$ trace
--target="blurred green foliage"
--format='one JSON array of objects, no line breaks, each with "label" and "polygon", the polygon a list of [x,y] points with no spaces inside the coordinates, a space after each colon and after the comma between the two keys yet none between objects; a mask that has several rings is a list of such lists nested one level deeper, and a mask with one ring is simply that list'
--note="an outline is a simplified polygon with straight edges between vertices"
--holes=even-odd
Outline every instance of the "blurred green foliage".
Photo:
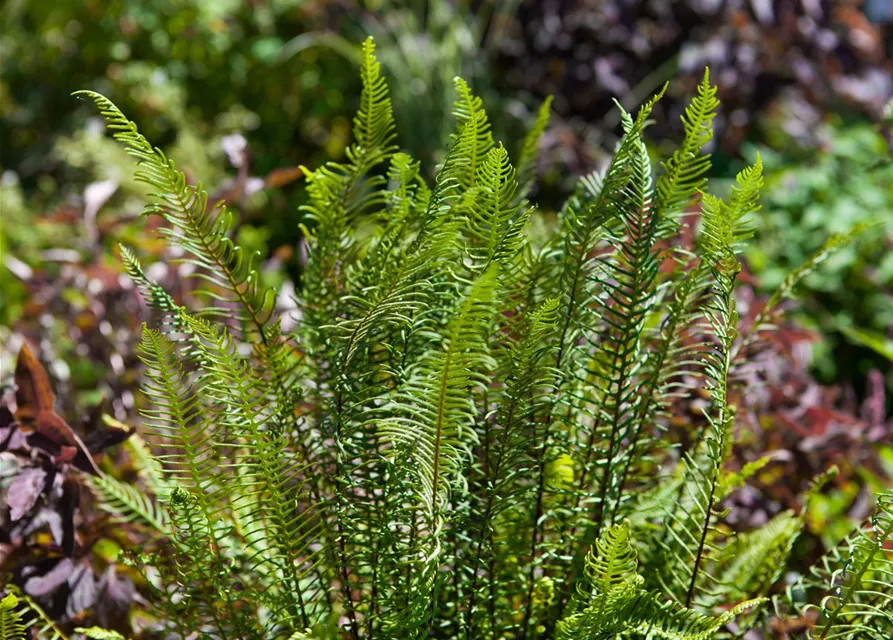
[{"label": "blurred green foliage", "polygon": [[[343,97],[358,94],[356,76],[349,60],[311,48],[288,60],[279,56],[282,44],[295,34],[324,27],[334,20],[329,2],[301,0],[274,0],[270,2],[244,2],[237,0],[64,0],[45,2],[10,0],[2,11],[3,55],[0,77],[0,139],[0,166],[15,170],[26,194],[37,194],[32,206],[47,207],[93,178],[91,168],[110,164],[93,162],[97,154],[111,153],[108,145],[83,146],[90,132],[78,131],[90,110],[69,95],[75,90],[88,87],[113,96],[160,145],[174,145],[185,168],[209,182],[219,177],[224,169],[219,141],[224,134],[240,132],[248,138],[253,171],[263,175],[280,166],[313,165],[340,152],[349,133],[347,114],[354,108]],[[297,187],[287,199],[265,212],[271,231],[295,239]],[[130,172],[127,164],[120,173],[121,179]]]},{"label": "blurred green foliage", "polygon": [[859,379],[872,366],[883,368],[883,360],[873,357],[871,351],[844,336],[842,328],[863,329],[884,336],[893,325],[893,157],[883,134],[876,125],[865,123],[845,123],[831,117],[816,133],[820,143],[818,148],[799,148],[790,137],[776,132],[770,138],[772,145],[759,148],[766,170],[766,189],[755,242],[751,244],[746,256],[750,267],[766,290],[778,286],[786,271],[801,263],[820,246],[828,234],[841,232],[858,224],[875,225],[863,234],[859,241],[832,257],[825,266],[805,281],[802,307],[797,313],[801,321],[822,333],[823,339],[817,346],[816,367],[821,378],[828,380],[840,378]]}]

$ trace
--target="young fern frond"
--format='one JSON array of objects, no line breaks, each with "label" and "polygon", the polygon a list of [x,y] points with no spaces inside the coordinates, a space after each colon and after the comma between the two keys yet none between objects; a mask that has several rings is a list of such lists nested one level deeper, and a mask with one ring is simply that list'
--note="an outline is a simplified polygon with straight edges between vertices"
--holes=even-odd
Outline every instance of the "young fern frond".
[{"label": "young fern frond", "polygon": [[650,637],[667,638],[675,640],[708,640],[714,638],[717,632],[741,613],[757,605],[760,601],[749,601],[738,604],[720,616],[710,617],[661,598],[656,594],[643,589],[643,579],[637,574],[638,564],[637,554],[630,541],[630,528],[627,522],[608,527],[586,559],[585,575],[591,591],[581,591],[577,605],[578,611],[569,615],[558,623],[558,637],[564,640],[603,640],[637,633]]},{"label": "young fern frond", "polygon": [[465,167],[457,176],[460,186],[466,189],[473,187],[478,183],[480,168],[489,151],[493,148],[494,143],[488,118],[484,110],[482,100],[473,94],[467,83],[461,78],[456,77],[454,81],[457,96],[453,110],[460,131],[468,129],[473,135],[473,141],[466,156]]},{"label": "young fern frond", "polygon": [[705,185],[706,175],[711,165],[710,154],[699,155],[701,151],[713,137],[713,122],[719,102],[716,96],[717,89],[709,83],[709,70],[705,69],[697,94],[687,108],[681,118],[685,133],[681,144],[663,165],[664,171],[656,182],[655,215],[659,221],[663,230],[661,237],[677,233],[677,218],[686,208],[693,198]]},{"label": "young fern frond", "polygon": [[471,575],[470,594],[466,617],[466,637],[473,638],[478,628],[478,585],[482,582],[480,573],[485,570],[491,609],[495,609],[496,590],[510,593],[521,586],[513,572],[496,573],[494,559],[519,552],[517,541],[494,541],[500,521],[511,521],[527,515],[520,508],[531,487],[524,482],[524,477],[531,468],[535,468],[535,460],[530,451],[530,443],[541,443],[542,425],[537,421],[549,403],[548,393],[554,380],[554,372],[549,366],[550,345],[546,339],[556,329],[559,300],[547,299],[520,328],[520,334],[511,345],[501,366],[505,369],[506,387],[492,426],[485,435],[485,489],[480,499],[482,513],[467,570]]},{"label": "young fern frond", "polygon": [[524,203],[514,204],[518,185],[505,148],[500,144],[487,152],[479,171],[478,189],[467,191],[469,235],[475,246],[469,249],[472,259],[485,270],[493,261],[504,263],[515,257],[524,238],[524,230],[531,211]]},{"label": "young fern frond", "polygon": [[[594,534],[597,538],[606,519],[607,504],[615,491],[616,471],[622,442],[629,440],[637,425],[633,421],[638,415],[638,403],[643,402],[637,378],[645,359],[641,343],[646,317],[652,305],[658,265],[655,247],[657,221],[652,201],[650,163],[644,143],[640,141],[636,151],[630,160],[631,178],[626,190],[628,200],[621,218],[623,236],[611,239],[614,249],[595,276],[606,295],[596,301],[600,320],[607,325],[599,337],[594,374],[601,391],[595,415],[596,424],[605,427],[592,429],[592,435],[602,435],[601,440],[607,444],[604,459],[598,462],[604,469],[596,479],[598,500],[593,509]],[[581,489],[586,491],[585,481],[581,479]],[[587,464],[583,469],[584,476],[589,470]],[[591,437],[590,450],[596,441]],[[630,120],[626,127],[633,126]]]},{"label": "young fern frond", "polygon": [[354,120],[355,143],[347,149],[347,164],[330,163],[307,175],[310,203],[301,208],[315,227],[312,231],[305,225],[304,230],[310,248],[310,257],[304,277],[305,321],[307,338],[315,343],[321,340],[322,327],[333,324],[337,317],[337,299],[346,291],[342,267],[349,259],[354,244],[351,226],[357,218],[383,203],[382,177],[373,173],[377,166],[387,161],[393,153],[394,121],[386,80],[381,76],[380,64],[374,56],[374,42],[369,37],[363,45],[361,108]]}]

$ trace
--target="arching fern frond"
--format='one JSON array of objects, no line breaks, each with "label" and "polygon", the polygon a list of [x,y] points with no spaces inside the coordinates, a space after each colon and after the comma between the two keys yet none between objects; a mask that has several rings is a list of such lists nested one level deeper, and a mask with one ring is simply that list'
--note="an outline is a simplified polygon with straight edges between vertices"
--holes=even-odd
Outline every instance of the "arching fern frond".
[{"label": "arching fern frond", "polygon": [[404,444],[412,448],[420,485],[418,492],[430,516],[436,520],[447,499],[453,478],[471,443],[474,433],[471,427],[476,409],[466,390],[471,385],[487,384],[485,373],[496,365],[488,353],[485,340],[485,331],[493,315],[493,298],[497,285],[498,269],[494,267],[483,274],[473,285],[446,329],[442,350],[433,350],[422,360],[396,397],[393,411],[396,417],[381,424],[379,433],[394,444]]},{"label": "arching fern frond", "polygon": [[172,226],[161,231],[173,245],[183,248],[190,256],[185,260],[196,268],[193,276],[205,285],[203,289],[210,303],[202,312],[225,322],[237,319],[246,335],[263,336],[266,324],[272,316],[275,299],[273,291],[261,289],[254,257],[246,256],[242,248],[234,244],[231,238],[234,226],[233,216],[223,202],[209,203],[208,194],[200,185],[189,185],[186,177],[160,149],[151,146],[137,128],[110,100],[95,92],[79,91],[74,95],[84,95],[94,101],[115,137],[138,162],[137,179],[157,190],[145,212],[159,215]]},{"label": "arching fern frond", "polygon": [[161,505],[156,503],[148,496],[132,485],[121,481],[109,475],[104,475],[89,479],[90,487],[99,499],[99,504],[102,509],[122,518],[124,522],[137,522],[149,527],[158,533],[164,535],[169,535],[169,519],[166,509]]}]

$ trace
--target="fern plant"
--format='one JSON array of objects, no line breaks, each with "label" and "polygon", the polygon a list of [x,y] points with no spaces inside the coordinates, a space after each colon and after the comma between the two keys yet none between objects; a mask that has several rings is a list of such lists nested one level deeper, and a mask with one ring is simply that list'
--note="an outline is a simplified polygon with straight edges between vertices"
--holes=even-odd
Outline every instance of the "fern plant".
[{"label": "fern plant", "polygon": [[[146,276],[134,251],[122,247],[124,265],[157,317],[142,333],[146,406],[142,431],[156,455],[144,463],[150,497],[102,477],[92,484],[105,507],[168,538],[169,553],[131,554],[130,563],[145,574],[162,631],[178,637],[241,638],[729,638],[765,624],[774,604],[781,616],[821,609],[809,633],[815,638],[889,637],[891,577],[889,496],[882,495],[872,529],[855,533],[785,600],[776,584],[803,523],[802,513],[784,512],[760,530],[736,533],[724,521],[723,501],[767,461],[732,470],[727,462],[736,434],[731,391],[750,345],[771,328],[777,304],[794,293],[795,280],[787,281],[749,334],[739,327],[735,289],[741,248],[755,224],[762,176],[760,162],[742,172],[728,201],[705,191],[711,126],[718,104],[707,73],[683,118],[684,137],[677,151],[655,172],[643,138],[658,94],[633,115],[620,108],[624,134],[608,167],[581,180],[552,232],[544,232],[527,197],[537,137],[546,126],[548,103],[512,164],[508,149],[494,141],[483,103],[461,79],[456,79],[456,134],[432,185],[412,158],[398,150],[388,88],[369,40],[363,45],[363,91],[346,160],[309,171],[305,232],[309,249],[295,330],[283,333],[271,291],[261,290],[255,261],[232,242],[234,219],[223,205],[210,206],[201,185],[192,183],[106,98],[87,91],[156,194],[146,212],[164,218],[163,232],[199,284],[197,300],[178,301]],[[703,428],[670,416],[674,398],[702,391],[709,395]],[[700,230],[693,245],[680,240],[691,206],[700,206]],[[850,237],[836,239],[796,275],[797,279]],[[832,597],[808,600],[824,583]]]}]

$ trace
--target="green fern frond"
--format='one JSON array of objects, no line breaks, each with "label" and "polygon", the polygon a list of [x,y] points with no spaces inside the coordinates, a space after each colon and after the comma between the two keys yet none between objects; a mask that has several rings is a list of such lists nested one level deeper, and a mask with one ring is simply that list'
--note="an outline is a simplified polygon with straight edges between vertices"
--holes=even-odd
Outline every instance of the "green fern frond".
[{"label": "green fern frond", "polygon": [[305,573],[312,564],[311,554],[308,548],[318,528],[305,529],[301,518],[296,512],[304,495],[300,494],[301,485],[291,481],[299,470],[288,459],[285,446],[286,435],[264,429],[263,397],[256,378],[251,374],[248,364],[238,355],[236,343],[224,327],[217,327],[181,311],[182,319],[195,337],[194,345],[201,358],[204,374],[200,383],[201,394],[214,405],[214,421],[221,432],[214,446],[232,446],[240,474],[230,482],[226,490],[234,494],[233,506],[237,519],[250,541],[262,540],[262,555],[256,558],[261,571],[274,566],[284,584],[274,590],[281,601],[273,604],[279,609],[273,613],[304,626],[309,623],[305,600],[309,575]]},{"label": "green fern frond", "polygon": [[391,143],[394,135],[393,113],[386,80],[382,77],[373,42],[369,37],[363,47],[361,108],[354,120],[355,143],[347,150],[348,163],[342,164],[331,162],[312,172],[307,171],[309,203],[301,207],[307,221],[301,225],[311,253],[304,277],[304,333],[318,351],[321,346],[323,327],[337,324],[337,301],[346,291],[345,271],[341,268],[349,262],[355,248],[355,239],[351,226],[358,217],[385,204],[386,198],[380,187],[384,184],[382,176],[374,174],[374,169],[389,159],[395,150]]},{"label": "green fern frond", "polygon": [[741,268],[736,253],[740,242],[749,232],[749,214],[756,209],[759,189],[762,183],[760,158],[754,166],[741,172],[729,203],[707,193],[702,197],[702,226],[700,246],[703,257],[713,276],[713,292],[704,308],[704,316],[711,330],[713,341],[704,361],[707,390],[711,393],[712,407],[705,414],[707,423],[697,450],[685,457],[679,496],[667,515],[667,537],[660,544],[667,554],[661,583],[674,598],[689,608],[695,600],[695,595],[704,591],[715,549],[712,532],[716,516],[715,510],[722,488],[722,465],[729,453],[735,410],[728,402],[733,346],[738,336],[738,315],[734,296],[735,280]]},{"label": "green fern frond", "polygon": [[380,64],[375,56],[375,45],[372,37],[368,37],[363,44],[361,74],[363,86],[359,110],[354,120],[353,132],[356,145],[348,148],[348,159],[357,166],[374,166],[382,161],[394,151],[392,144],[395,134],[395,126],[390,98],[386,81],[380,71]]},{"label": "green fern frond", "polygon": [[[0,616],[4,615],[3,602],[14,607],[16,603],[21,607],[18,613],[7,614],[13,639],[35,637],[44,640],[69,640],[68,636],[63,630],[44,610],[35,600],[15,587],[9,586],[7,594],[0,603]],[[24,633],[18,636],[14,635],[17,631],[16,622],[24,627]],[[23,613],[29,612],[29,619],[27,623],[22,622]],[[6,609],[7,613],[13,609]]]},{"label": "green fern frond", "polygon": [[454,81],[457,97],[454,105],[453,114],[457,121],[460,132],[467,129],[473,133],[473,144],[469,146],[469,151],[465,165],[465,170],[459,175],[459,181],[462,187],[469,188],[477,184],[481,165],[494,144],[489,121],[481,99],[473,94],[467,83],[462,78],[456,77]]},{"label": "green fern frond", "polygon": [[819,620],[809,637],[819,639],[847,639],[864,638],[875,640],[889,638],[893,628],[893,553],[890,548],[893,543],[893,492],[887,491],[879,494],[877,505],[868,527],[857,531],[849,537],[834,551],[823,559],[819,569],[829,582],[830,591],[821,602]]},{"label": "green fern frond", "polygon": [[111,476],[105,474],[88,480],[91,489],[99,499],[99,505],[102,509],[119,517],[125,522],[137,522],[144,525],[165,536],[169,534],[169,519],[166,509],[136,488]]},{"label": "green fern frond", "polygon": [[498,268],[492,267],[477,280],[460,306],[446,331],[443,351],[433,351],[421,362],[396,396],[394,411],[399,417],[384,422],[379,428],[380,435],[396,445],[403,444],[412,448],[420,484],[419,494],[431,516],[436,520],[447,499],[454,476],[475,432],[471,428],[476,409],[467,392],[468,385],[487,384],[484,372],[496,366],[486,349],[485,330],[493,315],[493,297],[497,286]]},{"label": "green fern frond", "polygon": [[723,596],[738,599],[767,595],[770,588],[781,577],[795,543],[803,528],[803,522],[800,517],[789,511],[779,513],[759,529],[736,536],[720,553],[717,561],[721,568],[717,572],[717,581],[726,588]]},{"label": "green fern frond", "polygon": [[[229,575],[230,559],[225,556],[225,540],[230,532],[224,520],[208,518],[195,492],[177,487],[170,494],[169,507],[179,553],[176,557],[177,578],[182,590],[180,600],[174,604],[178,622],[186,627],[212,623],[215,632],[224,638],[238,638],[258,634],[257,609],[255,604],[245,599],[252,592],[243,588]],[[247,580],[250,576],[240,576],[239,580]]]},{"label": "green fern frond", "polygon": [[468,191],[466,197],[471,202],[467,205],[469,233],[474,244],[480,246],[480,250],[471,249],[474,255],[481,253],[477,260],[485,268],[493,261],[505,263],[517,254],[530,213],[524,203],[514,204],[518,185],[505,148],[500,144],[488,151],[479,169],[478,189]]},{"label": "green fern frond", "polygon": [[743,612],[760,604],[762,600],[751,600],[739,604],[717,617],[710,617],[661,598],[656,594],[644,590],[642,577],[637,574],[638,559],[630,540],[630,526],[626,522],[608,527],[586,560],[586,573],[591,589],[590,593],[580,592],[580,610],[564,618],[558,625],[559,637],[568,640],[607,640],[635,632],[655,637],[677,640],[710,640],[722,628]]},{"label": "green fern frond", "polygon": [[273,291],[261,289],[253,257],[249,257],[230,239],[234,224],[233,217],[222,202],[210,203],[208,194],[200,185],[189,185],[185,176],[160,149],[152,147],[138,129],[110,100],[95,92],[79,91],[74,94],[92,98],[115,137],[138,162],[137,179],[157,190],[153,203],[147,206],[146,212],[159,215],[172,226],[161,231],[173,245],[183,248],[191,256],[185,260],[196,268],[193,277],[205,286],[204,291],[212,303],[202,312],[229,323],[234,316],[249,335],[264,335],[264,328],[272,316],[275,297]]},{"label": "green fern frond", "polygon": [[9,592],[0,601],[0,640],[24,640],[25,636],[25,627],[17,610],[19,602],[15,594]]},{"label": "green fern frond", "polygon": [[684,129],[683,142],[663,164],[664,171],[656,183],[656,191],[655,214],[670,233],[675,233],[677,227],[675,220],[685,209],[692,199],[704,186],[711,163],[710,154],[700,155],[702,150],[713,137],[713,122],[719,102],[716,96],[717,89],[709,83],[709,69],[705,69],[697,94],[692,100],[681,117]]}]

